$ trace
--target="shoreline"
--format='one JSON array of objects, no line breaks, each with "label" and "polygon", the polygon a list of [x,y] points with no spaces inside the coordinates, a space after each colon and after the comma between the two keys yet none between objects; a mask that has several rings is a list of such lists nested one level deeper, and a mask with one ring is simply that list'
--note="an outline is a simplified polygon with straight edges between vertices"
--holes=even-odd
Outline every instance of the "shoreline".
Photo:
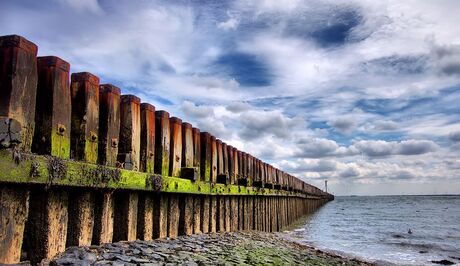
[{"label": "shoreline", "polygon": [[60,254],[50,261],[43,261],[41,265],[125,265],[129,266],[134,265],[150,266],[157,265],[269,265],[337,265],[364,266],[376,264],[359,259],[347,257],[290,240],[277,233],[269,233],[253,231],[201,234],[180,237],[173,239],[163,239],[159,240],[110,243],[99,246],[79,247],[68,248],[64,253]]}]

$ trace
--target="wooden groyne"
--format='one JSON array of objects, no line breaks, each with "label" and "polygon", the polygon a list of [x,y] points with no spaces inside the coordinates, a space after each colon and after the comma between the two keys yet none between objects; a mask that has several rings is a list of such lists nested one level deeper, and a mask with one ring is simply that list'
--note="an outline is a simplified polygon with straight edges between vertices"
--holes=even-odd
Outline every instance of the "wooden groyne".
[{"label": "wooden groyne", "polygon": [[133,95],[122,95],[119,88],[111,84],[102,84],[97,76],[87,72],[70,74],[70,63],[54,56],[37,57],[37,46],[23,37],[11,35],[0,38],[0,263],[16,263],[25,259],[35,263],[53,256],[68,247],[98,244],[124,240],[164,238],[187,234],[244,230],[278,231],[332,199],[333,196],[222,141],[163,110],[159,110]]}]

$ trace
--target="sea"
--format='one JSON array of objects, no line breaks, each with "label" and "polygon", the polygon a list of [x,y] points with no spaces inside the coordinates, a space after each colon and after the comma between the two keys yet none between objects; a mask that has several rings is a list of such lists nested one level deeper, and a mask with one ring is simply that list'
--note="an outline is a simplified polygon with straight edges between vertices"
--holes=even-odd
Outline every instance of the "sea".
[{"label": "sea", "polygon": [[422,196],[349,196],[337,197],[304,219],[297,226],[287,233],[289,237],[299,242],[313,246],[319,249],[361,259],[383,265],[443,265],[450,265],[460,265],[460,195],[426,195]]}]

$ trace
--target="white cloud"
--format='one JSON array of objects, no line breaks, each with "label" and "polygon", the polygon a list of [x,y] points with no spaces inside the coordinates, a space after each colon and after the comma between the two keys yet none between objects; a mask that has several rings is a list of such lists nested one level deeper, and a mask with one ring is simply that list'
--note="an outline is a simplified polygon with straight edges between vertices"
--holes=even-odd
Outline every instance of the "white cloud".
[{"label": "white cloud", "polygon": [[[327,178],[338,193],[376,193],[376,184],[396,193],[407,191],[429,191],[433,192],[453,191],[445,180],[458,180],[460,176],[459,161],[458,86],[460,82],[460,28],[452,18],[457,16],[459,3],[453,0],[440,1],[356,0],[340,2],[329,0],[318,2],[294,0],[284,1],[267,0],[206,3],[197,4],[160,1],[131,1],[105,2],[101,6],[97,0],[72,1],[42,1],[39,7],[32,9],[15,1],[0,4],[0,34],[20,33],[38,44],[40,55],[56,54],[72,64],[72,72],[89,71],[101,76],[103,82],[109,81],[121,86],[123,93],[136,93],[159,109],[163,108],[224,140],[228,143],[301,176],[317,185]],[[246,54],[258,59],[269,72],[269,85],[249,87],[238,83],[238,75],[225,68],[215,67],[220,57],[234,52]],[[340,44],[327,46],[312,37],[312,33],[340,21],[343,14],[356,16],[357,23]],[[439,182],[430,191],[424,183]]]}]

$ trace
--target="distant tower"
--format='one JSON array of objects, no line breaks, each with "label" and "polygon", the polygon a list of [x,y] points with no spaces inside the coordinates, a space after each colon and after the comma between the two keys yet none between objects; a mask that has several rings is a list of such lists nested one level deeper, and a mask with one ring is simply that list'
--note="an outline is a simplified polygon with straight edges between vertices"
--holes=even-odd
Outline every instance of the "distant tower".
[{"label": "distant tower", "polygon": [[327,194],[327,180],[325,180],[325,191]]}]

